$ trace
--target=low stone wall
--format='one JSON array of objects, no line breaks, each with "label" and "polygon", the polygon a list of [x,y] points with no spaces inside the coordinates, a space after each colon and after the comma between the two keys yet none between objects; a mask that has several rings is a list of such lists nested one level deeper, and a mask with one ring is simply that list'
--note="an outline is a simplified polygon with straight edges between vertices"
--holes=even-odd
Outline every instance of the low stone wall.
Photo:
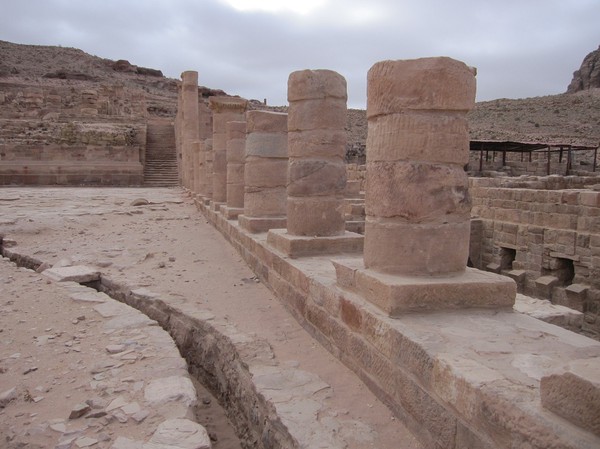
[{"label": "low stone wall", "polygon": [[594,178],[566,178],[550,177],[536,179],[492,178],[470,178],[470,190],[473,204],[472,213],[476,220],[472,228],[471,246],[477,248],[470,256],[475,266],[509,275],[516,280],[521,291],[529,295],[549,299],[555,303],[569,306],[585,313],[584,330],[600,333],[600,220],[600,192],[582,188],[588,183],[597,182]]},{"label": "low stone wall", "polygon": [[[292,314],[318,341],[356,373],[429,448],[507,448],[525,445],[532,448],[593,448],[600,444],[600,437],[580,430],[544,409],[541,404],[540,378],[548,373],[560,372],[564,364],[583,357],[591,363],[600,349],[600,343],[510,310],[492,310],[470,309],[419,314],[408,313],[393,319],[362,298],[338,287],[331,255],[292,259],[273,249],[267,242],[267,233],[251,234],[243,230],[235,220],[228,220],[220,213],[198,200],[198,206],[209,220],[237,250],[262,281],[271,288]],[[534,367],[542,360],[544,364],[543,370]]]}]

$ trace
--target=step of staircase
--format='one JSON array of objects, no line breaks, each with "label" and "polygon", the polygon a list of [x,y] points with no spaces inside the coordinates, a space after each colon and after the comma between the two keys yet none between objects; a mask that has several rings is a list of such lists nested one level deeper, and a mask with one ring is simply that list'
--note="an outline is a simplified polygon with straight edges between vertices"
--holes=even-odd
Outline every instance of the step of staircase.
[{"label": "step of staircase", "polygon": [[162,123],[148,123],[147,129],[146,148],[146,158],[144,170],[144,185],[150,187],[173,187],[179,185],[179,181],[174,128],[171,123],[166,124]]}]

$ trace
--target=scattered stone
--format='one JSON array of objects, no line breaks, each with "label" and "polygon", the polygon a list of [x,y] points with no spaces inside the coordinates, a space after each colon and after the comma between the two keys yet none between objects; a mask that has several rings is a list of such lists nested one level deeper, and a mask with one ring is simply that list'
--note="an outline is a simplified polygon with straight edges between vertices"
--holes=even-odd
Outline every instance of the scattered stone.
[{"label": "scattered stone", "polygon": [[7,238],[3,238],[2,241],[2,246],[6,248],[8,248],[13,247],[17,245],[17,242],[13,239]]},{"label": "scattered stone", "polygon": [[172,446],[183,449],[210,449],[211,445],[210,438],[205,428],[199,424],[186,419],[171,419],[161,423],[149,441],[150,443],[159,444],[167,446]]},{"label": "scattered stone", "polygon": [[163,404],[167,402],[175,401],[179,401],[188,406],[195,405],[197,400],[196,395],[196,391],[190,379],[182,376],[172,376],[167,378],[157,379],[152,381],[145,387],[144,394],[145,399],[153,405]]},{"label": "scattered stone", "polygon": [[69,414],[69,419],[76,419],[83,416],[91,410],[90,406],[88,404],[84,403],[80,403],[75,406],[71,411],[70,416]]},{"label": "scattered stone", "polygon": [[116,409],[112,414],[113,417],[123,424],[127,422],[128,420],[128,416],[120,409]]},{"label": "scattered stone", "polygon": [[51,268],[53,266],[47,262],[44,262],[36,268],[36,272],[41,273],[47,269]]},{"label": "scattered stone", "polygon": [[120,396],[115,399],[106,407],[106,411],[109,412],[116,409],[120,408],[127,404],[127,401],[121,396]]},{"label": "scattered stone", "polygon": [[143,421],[148,417],[150,413],[148,410],[144,409],[145,410],[140,410],[139,412],[135,413],[131,416],[133,420],[137,422],[137,423],[141,423]]},{"label": "scattered stone", "polygon": [[61,422],[61,423],[52,424],[48,427],[53,430],[60,433],[64,433],[68,430],[67,429],[65,424]]},{"label": "scattered stone", "polygon": [[126,348],[126,346],[122,344],[117,344],[113,345],[109,345],[105,347],[106,351],[110,354],[115,354],[123,352]]},{"label": "scattered stone", "polygon": [[141,411],[141,409],[140,405],[136,402],[132,402],[121,407],[121,409],[124,413],[128,415],[132,415],[137,413]]},{"label": "scattered stone", "polygon": [[139,198],[134,200],[133,200],[130,205],[133,206],[137,206],[148,205],[149,203],[149,201],[143,198]]},{"label": "scattered stone", "polygon": [[0,394],[0,408],[5,408],[8,403],[17,398],[17,391],[16,387],[14,387],[8,390],[7,390]]},{"label": "scattered stone", "polygon": [[87,437],[83,437],[76,440],[75,441],[75,445],[80,448],[89,447],[94,445],[99,442],[98,441],[97,439]]},{"label": "scattered stone", "polygon": [[26,375],[30,373],[38,370],[38,367],[34,366],[34,367],[27,368],[23,373],[23,375]]},{"label": "scattered stone", "polygon": [[84,283],[96,281],[100,280],[100,272],[93,268],[82,265],[77,266],[57,267],[50,268],[41,273],[54,281],[61,282],[71,281],[79,283]]}]

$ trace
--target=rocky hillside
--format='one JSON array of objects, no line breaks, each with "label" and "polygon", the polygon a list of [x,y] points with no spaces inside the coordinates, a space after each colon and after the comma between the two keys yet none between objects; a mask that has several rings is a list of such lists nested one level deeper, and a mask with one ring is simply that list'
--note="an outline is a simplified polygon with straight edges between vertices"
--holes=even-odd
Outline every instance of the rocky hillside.
[{"label": "rocky hillside", "polygon": [[575,71],[571,82],[567,89],[567,93],[573,93],[589,89],[600,88],[600,45],[598,49],[588,54],[584,59],[579,70]]},{"label": "rocky hillside", "polygon": [[[15,84],[30,84],[37,87],[50,86],[63,86],[67,85],[76,89],[112,85],[121,85],[126,89],[145,91],[145,99],[149,115],[168,117],[174,117],[176,113],[177,91],[177,80],[164,77],[160,70],[136,66],[125,60],[114,61],[90,55],[79,49],[54,46],[23,45],[0,41],[0,83]],[[200,93],[206,97],[213,95],[226,95],[223,91],[202,87]]]},{"label": "rocky hillside", "polygon": [[[578,91],[574,93],[522,99],[501,99],[477,103],[475,108],[469,115],[472,138],[482,140],[509,140],[560,143],[593,146],[600,142],[600,88],[596,87],[600,79],[600,48],[586,56],[569,87],[569,92]],[[136,66],[126,61],[114,61],[93,56],[75,48],[23,45],[0,41],[0,83],[29,83],[37,86],[57,84],[86,87],[90,85],[119,84],[144,91],[148,114],[174,118],[176,112],[177,80],[163,77],[161,71]],[[349,157],[364,155],[367,129],[365,110],[349,110],[347,128],[349,135]],[[202,87],[200,91],[202,96],[225,94],[223,91]],[[251,108],[265,108],[260,102],[250,101]],[[286,107],[268,108],[284,112]]]}]

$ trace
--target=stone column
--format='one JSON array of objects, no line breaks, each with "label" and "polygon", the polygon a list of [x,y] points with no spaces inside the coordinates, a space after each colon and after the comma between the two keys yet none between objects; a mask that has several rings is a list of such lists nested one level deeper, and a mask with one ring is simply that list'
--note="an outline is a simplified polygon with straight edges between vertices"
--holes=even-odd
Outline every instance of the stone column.
[{"label": "stone column", "polygon": [[244,177],[245,181],[244,202],[244,214],[238,217],[240,226],[251,233],[267,232],[269,229],[286,228],[287,196],[286,188],[287,184],[288,155],[287,148],[287,114],[266,111],[254,110],[246,112],[246,149]]},{"label": "stone column", "polygon": [[246,129],[246,121],[229,121],[226,126],[226,133],[227,137],[226,144],[227,176],[226,194],[227,200],[227,206],[221,210],[228,219],[237,219],[238,215],[243,213],[244,199],[244,168]]},{"label": "stone column", "polygon": [[213,142],[212,138],[204,140],[204,150],[203,154],[204,156],[205,172],[205,176],[202,180],[202,187],[203,195],[205,199],[205,204],[208,204],[212,199],[213,177]]},{"label": "stone column", "polygon": [[291,73],[288,82],[288,99],[289,103],[288,118],[289,182],[287,189],[288,197],[288,233],[292,235],[321,236],[343,235],[345,228],[343,209],[343,195],[346,179],[344,159],[346,143],[346,80],[336,72],[325,70],[304,70]]},{"label": "stone column", "polygon": [[198,176],[199,178],[197,182],[198,194],[202,203],[206,202],[207,192],[207,177],[209,176],[206,165],[206,149],[207,147],[205,143],[206,139],[212,138],[212,116],[211,111],[204,99],[199,99],[199,125],[200,149],[198,161],[199,165]]},{"label": "stone column", "polygon": [[393,316],[409,311],[467,307],[512,307],[517,287],[511,279],[466,267],[469,247],[470,225],[470,202],[467,176],[463,168],[469,157],[469,134],[466,114],[475,105],[475,71],[459,61],[444,57],[397,61],[385,61],[375,64],[368,73],[368,90],[367,113],[368,120],[365,246],[363,267],[352,263],[335,262],[339,286],[357,290],[369,300]]},{"label": "stone column", "polygon": [[201,141],[193,141],[191,146],[192,154],[192,162],[193,172],[191,185],[190,189],[196,196],[199,192],[200,174],[200,161]]},{"label": "stone column", "polygon": [[183,151],[182,133],[183,111],[182,86],[182,83],[178,83],[177,86],[178,95],[177,102],[177,109],[174,128],[175,132],[175,138],[176,152],[178,173],[178,177],[180,185],[183,185],[183,169],[182,165]]},{"label": "stone column", "polygon": [[468,192],[468,178],[463,168],[469,159],[469,134],[466,114],[474,105],[476,87],[474,74],[464,63],[447,58],[426,58],[409,61],[384,61],[373,66],[368,75],[368,95],[367,114],[368,122],[365,251],[364,255],[365,267],[387,273],[430,276],[460,273],[465,270],[468,257],[470,226],[470,198]]},{"label": "stone column", "polygon": [[[304,70],[291,73],[288,82],[288,151],[289,159],[287,196],[287,237],[275,238],[276,231],[271,231],[271,243],[291,256],[296,256],[330,252],[362,249],[362,236],[345,241],[344,196],[346,170],[344,159],[346,147],[346,133],[345,129],[347,114],[346,102],[347,98],[345,79],[336,72],[328,70]],[[340,237],[334,242],[324,243],[322,237]],[[307,238],[293,239],[294,236]]]},{"label": "stone column", "polygon": [[245,112],[247,105],[247,100],[241,98],[221,96],[214,96],[209,98],[209,104],[213,114],[213,189],[212,196],[213,204],[216,210],[222,204],[226,202],[227,171],[226,150],[226,124],[230,121],[243,121]]},{"label": "stone column", "polygon": [[199,140],[198,113],[198,72],[194,71],[186,71],[181,74],[182,82],[182,126],[181,130],[182,134],[182,179],[184,187],[191,190],[193,187],[193,155],[192,142]]}]

